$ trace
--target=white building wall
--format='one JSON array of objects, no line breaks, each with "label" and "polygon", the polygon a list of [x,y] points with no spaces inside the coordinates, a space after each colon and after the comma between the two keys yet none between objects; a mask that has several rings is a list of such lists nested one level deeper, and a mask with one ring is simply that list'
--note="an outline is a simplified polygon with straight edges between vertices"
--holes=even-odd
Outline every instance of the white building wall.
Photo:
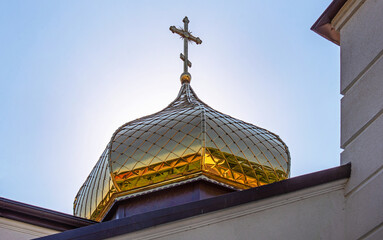
[{"label": "white building wall", "polygon": [[352,162],[352,170],[350,180],[346,187],[346,239],[383,239],[383,0],[349,0],[333,21],[333,25],[337,27],[340,32],[341,42],[341,91],[344,96],[341,101],[341,145],[344,150],[341,156],[341,164]]},{"label": "white building wall", "polygon": [[0,217],[0,239],[3,240],[22,240],[33,239],[39,237],[41,237],[57,233],[60,231],[57,231],[41,227],[25,223],[19,221],[15,221],[10,219]]},{"label": "white building wall", "polygon": [[184,239],[188,240],[203,239],[263,239],[268,240],[279,239],[292,239],[296,240],[319,239],[333,240],[345,239],[345,233],[344,224],[345,220],[344,201],[344,187],[347,180],[340,180],[334,182],[283,195],[206,214],[166,224],[160,225],[132,233],[119,236],[111,239],[119,240],[128,239],[144,239],[175,240]]}]

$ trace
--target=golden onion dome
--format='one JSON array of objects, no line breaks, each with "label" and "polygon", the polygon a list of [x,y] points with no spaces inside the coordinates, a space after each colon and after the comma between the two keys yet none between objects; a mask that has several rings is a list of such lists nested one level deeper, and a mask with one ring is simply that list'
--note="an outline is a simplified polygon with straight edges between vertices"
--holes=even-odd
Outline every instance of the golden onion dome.
[{"label": "golden onion dome", "polygon": [[239,190],[268,184],[288,178],[290,170],[290,155],[287,147],[278,136],[266,130],[219,112],[210,107],[198,98],[187,81],[185,80],[176,99],[162,111],[129,122],[117,129],[96,165],[77,194],[74,204],[74,215],[100,221],[105,215],[113,202],[117,198],[166,186],[195,178],[202,177]]}]

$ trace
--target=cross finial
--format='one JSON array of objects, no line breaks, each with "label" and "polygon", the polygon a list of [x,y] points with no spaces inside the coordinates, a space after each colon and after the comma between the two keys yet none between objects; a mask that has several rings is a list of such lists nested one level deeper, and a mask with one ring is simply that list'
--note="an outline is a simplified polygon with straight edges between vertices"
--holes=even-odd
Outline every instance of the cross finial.
[{"label": "cross finial", "polygon": [[184,28],[179,29],[174,26],[172,26],[169,28],[172,33],[176,33],[181,36],[180,37],[184,39],[184,54],[180,53],[180,57],[184,62],[184,71],[181,75],[181,83],[187,82],[190,83],[191,77],[190,73],[188,71],[188,67],[192,66],[191,62],[188,59],[188,42],[191,41],[195,42],[197,44],[201,44],[202,40],[198,37],[194,37],[188,29],[188,25],[189,21],[187,17],[186,16],[183,20],[184,24]]}]

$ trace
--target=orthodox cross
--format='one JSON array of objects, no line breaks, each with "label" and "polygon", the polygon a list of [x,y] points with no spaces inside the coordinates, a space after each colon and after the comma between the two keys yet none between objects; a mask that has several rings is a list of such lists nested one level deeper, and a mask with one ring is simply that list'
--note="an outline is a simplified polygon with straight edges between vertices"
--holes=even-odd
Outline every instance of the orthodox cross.
[{"label": "orthodox cross", "polygon": [[188,29],[189,20],[186,16],[183,20],[184,24],[184,28],[179,29],[174,26],[172,26],[169,28],[172,33],[176,33],[181,36],[180,37],[184,39],[184,54],[180,53],[180,57],[184,62],[184,71],[181,76],[181,82],[190,82],[191,78],[191,76],[189,72],[188,71],[188,67],[192,66],[191,62],[188,59],[188,42],[191,41],[195,42],[197,44],[201,44],[202,40],[198,37],[194,37]]}]

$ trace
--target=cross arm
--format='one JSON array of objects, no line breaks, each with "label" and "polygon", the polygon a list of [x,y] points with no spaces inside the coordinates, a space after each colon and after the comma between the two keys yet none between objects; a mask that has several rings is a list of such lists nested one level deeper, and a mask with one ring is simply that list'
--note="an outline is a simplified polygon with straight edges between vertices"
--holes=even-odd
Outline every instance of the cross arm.
[{"label": "cross arm", "polygon": [[[187,64],[189,67],[192,67],[192,63],[188,60],[186,58]],[[185,57],[181,52],[180,56],[181,60],[185,61]]]},{"label": "cross arm", "polygon": [[202,40],[198,37],[194,37],[194,36],[190,34],[191,35],[187,38],[190,40],[194,41],[197,45],[202,43]]},{"label": "cross arm", "polygon": [[169,28],[172,33],[176,33],[178,34],[183,38],[187,37],[185,36],[185,32],[181,30],[176,28],[175,26],[172,26]]},{"label": "cross arm", "polygon": [[181,37],[185,39],[185,38],[191,41],[193,41],[197,44],[201,44],[202,42],[202,41],[199,37],[195,37],[188,32],[183,30],[181,30],[175,27],[176,26],[172,26],[169,28],[172,33],[176,33],[181,36]]}]

